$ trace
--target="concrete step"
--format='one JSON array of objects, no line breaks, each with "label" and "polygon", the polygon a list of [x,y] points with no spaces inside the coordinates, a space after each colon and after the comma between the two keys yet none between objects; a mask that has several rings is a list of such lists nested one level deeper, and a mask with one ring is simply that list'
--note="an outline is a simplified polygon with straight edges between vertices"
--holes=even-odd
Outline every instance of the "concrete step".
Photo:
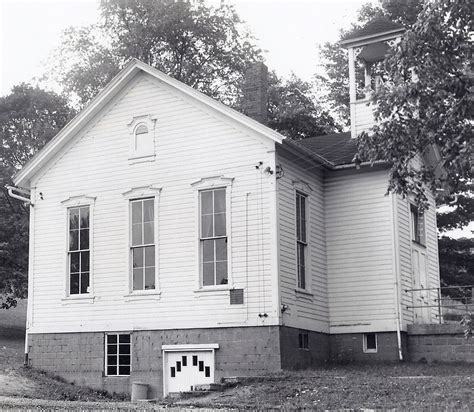
[{"label": "concrete step", "polygon": [[210,383],[208,384],[203,384],[195,385],[194,390],[196,392],[200,392],[205,391],[209,392],[210,391],[222,391],[226,388],[225,384],[221,383]]}]

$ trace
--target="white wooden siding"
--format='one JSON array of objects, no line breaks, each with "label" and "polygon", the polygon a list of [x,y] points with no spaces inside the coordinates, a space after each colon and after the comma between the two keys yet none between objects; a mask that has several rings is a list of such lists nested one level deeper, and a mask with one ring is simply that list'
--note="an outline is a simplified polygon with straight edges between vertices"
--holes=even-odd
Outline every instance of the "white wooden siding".
[{"label": "white wooden siding", "polygon": [[[35,181],[36,193],[42,192],[43,200],[37,195],[35,201],[34,295],[33,300],[34,314],[31,332],[150,329],[229,326],[238,325],[277,324],[279,311],[272,297],[272,231],[270,206],[275,197],[275,178],[255,169],[255,165],[262,160],[263,168],[274,163],[274,144],[236,125],[223,116],[143,74],[106,109]],[[234,287],[244,289],[245,305],[229,305],[229,291],[195,292],[199,269],[195,195],[191,184],[201,178],[221,175],[234,178],[232,190],[232,249],[228,255],[232,260]],[[152,184],[162,188],[158,208],[158,263],[160,296],[136,299],[126,298],[128,274],[126,248],[128,236],[127,217],[127,203],[122,194],[131,188]],[[95,196],[93,283],[95,299],[93,303],[72,303],[64,299],[66,274],[65,259],[66,226],[64,209],[60,202],[73,195]],[[129,165],[129,131],[127,125],[133,117],[147,114],[157,117],[155,139],[156,161]],[[258,317],[258,313],[268,313],[268,319]],[[247,192],[249,208],[246,212]]]},{"label": "white wooden siding", "polygon": [[391,200],[389,196],[384,196],[387,186],[387,171],[358,171],[330,173],[325,182],[326,239],[327,251],[329,312],[330,316],[330,333],[347,333],[373,331],[396,331],[395,277],[393,251]]},{"label": "white wooden siding", "polygon": [[[279,254],[281,303],[287,305],[288,309],[283,314],[283,325],[324,332],[328,332],[328,321],[329,313],[327,293],[325,227],[323,184],[323,178],[321,170],[313,173],[305,170],[281,155],[277,155],[277,164],[281,165],[285,175],[277,181],[278,195]],[[307,295],[296,291],[297,281],[296,242],[296,214],[295,185],[296,181],[304,181],[310,186],[311,190],[306,190],[308,195],[307,204],[308,220],[307,224],[308,246],[306,275],[307,287],[312,295]]]},{"label": "white wooden siding", "polygon": [[361,132],[366,131],[371,128],[374,124],[374,116],[373,112],[374,108],[373,103],[371,103],[370,99],[364,99],[352,103],[354,106],[354,118],[356,135],[360,134]]}]

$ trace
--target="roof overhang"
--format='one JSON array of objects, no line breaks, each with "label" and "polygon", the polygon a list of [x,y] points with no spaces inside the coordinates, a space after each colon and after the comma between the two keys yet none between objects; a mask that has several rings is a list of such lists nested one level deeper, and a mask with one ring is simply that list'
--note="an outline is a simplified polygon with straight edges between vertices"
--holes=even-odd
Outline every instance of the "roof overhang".
[{"label": "roof overhang", "polygon": [[405,28],[399,28],[395,29],[360,37],[343,40],[338,43],[345,48],[352,48],[361,46],[382,41],[390,40],[396,37],[400,36],[405,32]]},{"label": "roof overhang", "polygon": [[32,178],[37,172],[59,153],[62,148],[93,118],[140,72],[146,73],[212,109],[237,122],[241,125],[275,142],[280,143],[284,140],[284,136],[247,116],[217,101],[150,66],[136,59],[131,59],[103,90],[71,121],[27,163],[23,167],[12,179],[16,186],[28,188]]}]

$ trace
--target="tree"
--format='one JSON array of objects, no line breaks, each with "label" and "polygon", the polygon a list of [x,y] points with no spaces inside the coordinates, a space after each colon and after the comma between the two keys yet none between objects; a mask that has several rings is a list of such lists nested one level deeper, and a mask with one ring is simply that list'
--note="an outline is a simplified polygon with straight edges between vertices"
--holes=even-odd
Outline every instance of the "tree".
[{"label": "tree", "polygon": [[14,87],[10,95],[0,98],[0,259],[0,308],[8,308],[16,305],[16,299],[26,297],[27,285],[28,247],[28,209],[19,201],[9,197],[5,185],[12,184],[11,179],[15,172],[55,135],[67,122],[71,117],[73,113],[66,100],[58,95],[27,84],[21,84]]},{"label": "tree", "polygon": [[[363,134],[359,139],[359,152],[362,159],[368,160],[387,159],[391,161],[389,191],[405,195],[413,193],[421,206],[427,207],[425,188],[435,190],[441,184],[448,186],[453,193],[463,190],[473,177],[472,126],[473,70],[471,57],[472,49],[470,34],[473,28],[469,1],[438,0],[425,3],[415,24],[403,36],[400,42],[392,48],[385,60],[386,80],[374,96],[376,106],[375,115],[376,123],[370,134]],[[445,175],[437,177],[435,168],[426,166],[415,168],[412,161],[421,153],[426,153],[433,145],[440,151]]]},{"label": "tree", "polygon": [[272,73],[269,79],[268,126],[293,139],[297,140],[331,133],[339,129],[333,117],[323,108],[314,92],[310,83],[303,81],[294,75],[286,80],[278,78],[276,74]]},{"label": "tree", "polygon": [[[333,112],[337,114],[340,122],[345,125],[349,125],[350,121],[349,94],[349,74],[348,59],[346,50],[340,46],[339,42],[333,43],[328,42],[320,47],[319,52],[323,73],[315,76],[317,82],[322,90],[325,94],[326,100]],[[402,24],[406,27],[411,27],[416,20],[417,16],[421,10],[422,4],[422,0],[386,0],[381,2],[381,6],[375,6],[370,3],[365,4],[358,12],[357,22],[353,23],[350,28],[340,31],[340,38],[341,40],[362,27],[371,20],[378,17],[385,17],[392,21]],[[357,77],[358,88],[362,89],[364,85],[363,73]]]},{"label": "tree", "polygon": [[222,3],[218,8],[207,6],[203,0],[193,2],[161,0],[112,0],[101,2],[101,24],[83,28],[71,28],[64,35],[62,44],[54,57],[52,73],[68,92],[75,94],[82,106],[93,97],[120,69],[133,56],[210,96],[231,104],[236,102],[238,96],[243,75],[249,63],[261,59],[260,52],[253,44],[253,38],[244,28],[242,22],[231,5]]}]

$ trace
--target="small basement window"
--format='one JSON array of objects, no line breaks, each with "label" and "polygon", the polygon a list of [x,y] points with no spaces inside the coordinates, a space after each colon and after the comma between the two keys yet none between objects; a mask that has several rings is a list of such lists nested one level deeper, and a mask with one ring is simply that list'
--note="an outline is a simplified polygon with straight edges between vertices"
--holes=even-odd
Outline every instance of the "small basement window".
[{"label": "small basement window", "polygon": [[367,333],[363,335],[363,347],[364,353],[376,353],[377,351],[377,334],[375,333]]},{"label": "small basement window", "polygon": [[129,376],[131,369],[131,334],[106,334],[106,357],[105,361],[106,371],[106,376]]},{"label": "small basement window", "polygon": [[299,343],[299,349],[308,350],[309,350],[309,335],[307,331],[300,331],[298,335]]}]

